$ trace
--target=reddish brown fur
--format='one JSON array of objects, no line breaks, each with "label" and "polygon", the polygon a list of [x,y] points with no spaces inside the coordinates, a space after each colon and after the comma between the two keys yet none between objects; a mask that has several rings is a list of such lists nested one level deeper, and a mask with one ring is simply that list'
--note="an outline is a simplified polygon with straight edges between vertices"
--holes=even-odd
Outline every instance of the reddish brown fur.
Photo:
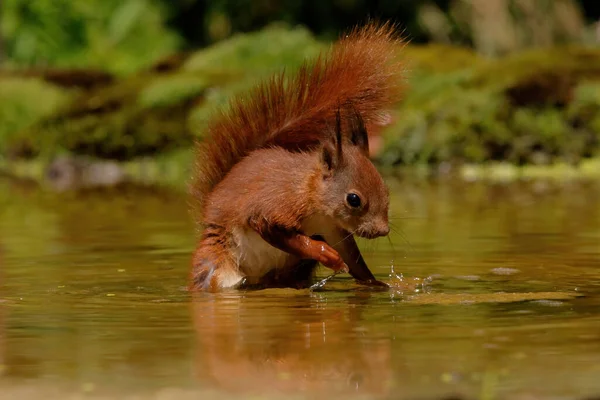
[{"label": "reddish brown fur", "polygon": [[[207,212],[205,216],[205,222],[217,222],[226,227],[240,226],[246,224],[248,218],[266,209],[271,210],[268,214],[273,217],[272,223],[276,223],[291,227],[299,227],[301,216],[306,215],[308,211],[315,208],[314,187],[320,165],[317,158],[309,153],[298,154],[294,157],[289,157],[289,152],[279,148],[255,150],[243,160],[234,166],[230,172],[228,180],[221,181],[207,197]],[[316,171],[312,174],[305,173],[311,169]],[[208,207],[218,203],[220,207]],[[269,171],[269,175],[265,176],[263,171]],[[244,193],[251,193],[251,196],[245,196]]]},{"label": "reddish brown fur", "polygon": [[238,161],[254,150],[275,144],[288,149],[301,150],[315,146],[323,141],[327,125],[332,123],[335,111],[340,104],[352,103],[360,113],[370,129],[387,117],[386,110],[400,99],[403,68],[395,56],[402,43],[397,37],[395,28],[392,24],[371,24],[355,29],[343,37],[327,52],[311,62],[306,62],[293,77],[282,73],[261,84],[246,96],[234,99],[230,105],[230,109],[216,117],[208,129],[208,138],[198,146],[195,167],[195,180],[192,186],[193,195],[202,219],[205,198]]},{"label": "reddish brown fur", "polygon": [[[230,112],[217,118],[210,128],[210,137],[198,149],[195,180],[193,188],[204,230],[194,258],[191,286],[196,289],[215,290],[244,283],[272,286],[297,286],[308,281],[317,262],[337,271],[347,271],[360,282],[379,284],[367,267],[351,234],[371,238],[386,235],[389,230],[387,216],[389,201],[383,180],[370,161],[367,131],[399,97],[399,66],[393,62],[395,47],[398,43],[391,25],[371,25],[350,33],[314,62],[305,64],[294,77],[287,78],[282,74],[256,88],[249,96],[234,100]],[[349,193],[356,194],[362,199],[359,207],[350,206],[346,199]]]}]

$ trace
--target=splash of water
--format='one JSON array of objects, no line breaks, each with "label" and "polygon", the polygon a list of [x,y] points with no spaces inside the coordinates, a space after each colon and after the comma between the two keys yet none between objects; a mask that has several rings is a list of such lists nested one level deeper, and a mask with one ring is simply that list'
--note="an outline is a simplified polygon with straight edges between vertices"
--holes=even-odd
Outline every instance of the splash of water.
[{"label": "splash of water", "polygon": [[338,271],[326,277],[320,281],[310,286],[309,289],[310,291],[317,290],[323,288],[328,281],[335,276],[341,272],[339,271]]},{"label": "splash of water", "polygon": [[[433,280],[432,275],[422,279],[418,277],[405,278],[402,273],[396,273],[394,262],[392,261],[390,265],[389,281],[388,283],[391,289],[392,289],[398,293],[407,292],[419,293],[424,292],[429,292],[430,288],[429,287]],[[318,282],[310,286],[308,290],[312,291],[322,289],[326,284],[330,280],[343,271],[338,271],[329,275]]]},{"label": "splash of water", "polygon": [[414,293],[429,292],[430,288],[429,287],[433,280],[431,276],[424,278],[415,277],[409,278],[405,278],[402,273],[397,273],[395,270],[395,266],[393,260],[390,265],[389,286],[397,292],[412,292]]}]

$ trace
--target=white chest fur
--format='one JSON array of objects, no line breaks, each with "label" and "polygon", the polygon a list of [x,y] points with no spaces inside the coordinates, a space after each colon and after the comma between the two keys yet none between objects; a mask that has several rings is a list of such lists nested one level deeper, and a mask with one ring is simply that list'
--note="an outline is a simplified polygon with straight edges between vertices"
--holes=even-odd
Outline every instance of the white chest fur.
[{"label": "white chest fur", "polygon": [[[246,277],[261,277],[273,269],[284,268],[288,267],[298,262],[298,258],[274,247],[268,243],[256,232],[251,229],[240,229],[234,231],[234,239],[236,244],[234,251],[240,270]],[[316,235],[320,235],[324,237],[327,242],[337,243],[340,239],[338,231],[335,227],[333,221],[326,217],[315,216],[305,221],[302,225],[303,233],[309,236]]]},{"label": "white chest fur", "polygon": [[252,230],[242,230],[240,229],[233,234],[237,245],[234,250],[240,270],[245,276],[252,277],[261,277],[270,271],[277,268],[284,268],[291,263],[295,262],[296,258],[272,246],[263,239],[259,234]]}]

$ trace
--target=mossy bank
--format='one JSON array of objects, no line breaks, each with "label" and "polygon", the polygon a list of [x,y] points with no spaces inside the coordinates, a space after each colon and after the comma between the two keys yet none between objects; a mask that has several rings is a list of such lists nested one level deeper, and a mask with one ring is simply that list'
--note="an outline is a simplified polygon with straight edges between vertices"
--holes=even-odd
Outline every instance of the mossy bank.
[{"label": "mossy bank", "polygon": [[[116,77],[93,71],[0,71],[0,161],[5,172],[42,171],[39,167],[23,167],[28,163],[39,166],[64,155],[114,161],[129,166],[144,163],[188,163],[190,149],[195,139],[201,140],[206,122],[214,110],[225,105],[230,95],[247,88],[260,79],[282,69],[295,70],[306,57],[314,56],[329,45],[316,40],[305,28],[273,25],[261,31],[237,36],[208,48],[168,57],[152,67],[125,77]],[[393,122],[384,132],[384,145],[376,160],[384,168],[415,166],[430,171],[442,166],[457,165],[471,177],[475,167],[492,163],[515,166],[530,166],[565,165],[570,170],[583,170],[587,176],[597,163],[588,161],[600,157],[600,48],[567,47],[523,52],[500,59],[486,59],[466,49],[435,45],[407,46],[401,53],[407,64],[408,90],[403,101],[393,112]],[[179,165],[175,170],[188,175],[187,166]]]}]

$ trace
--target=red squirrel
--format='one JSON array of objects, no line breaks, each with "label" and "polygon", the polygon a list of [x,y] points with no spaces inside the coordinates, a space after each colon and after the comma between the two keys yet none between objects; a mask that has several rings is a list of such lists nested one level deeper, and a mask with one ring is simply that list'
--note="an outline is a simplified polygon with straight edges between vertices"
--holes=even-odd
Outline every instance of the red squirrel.
[{"label": "red squirrel", "polygon": [[314,60],[305,62],[294,75],[278,74],[245,94],[233,99],[228,109],[221,112],[209,123],[207,138],[196,147],[195,176],[191,189],[203,231],[193,258],[190,289],[211,291],[248,287],[306,287],[311,284],[316,266],[320,263],[336,272],[347,272],[360,283],[384,287],[388,285],[377,280],[367,266],[353,237],[376,238],[389,234],[388,214],[389,200],[387,186],[369,158],[368,131],[387,122],[387,111],[401,96],[402,69],[395,52],[402,44],[392,24],[371,23],[351,31]]}]

